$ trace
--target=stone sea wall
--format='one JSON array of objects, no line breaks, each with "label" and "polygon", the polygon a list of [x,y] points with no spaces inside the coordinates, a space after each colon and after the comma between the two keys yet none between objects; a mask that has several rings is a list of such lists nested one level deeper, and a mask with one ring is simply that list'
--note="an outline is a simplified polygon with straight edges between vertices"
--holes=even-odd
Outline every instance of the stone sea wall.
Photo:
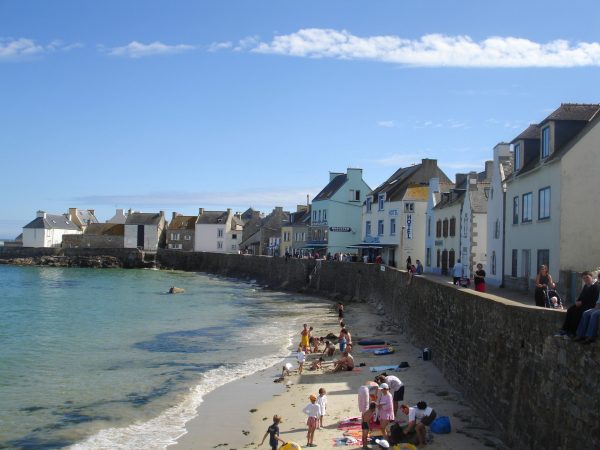
[{"label": "stone sea wall", "polygon": [[406,272],[370,264],[303,260],[203,253],[178,254],[173,251],[159,251],[158,258],[162,265],[179,269],[203,271],[229,276],[254,279],[273,288],[312,292],[345,302],[368,301],[383,307],[387,317],[393,320],[416,346],[432,348],[433,362],[449,381],[471,401],[512,449],[549,449],[600,448],[600,343],[586,346],[552,337],[562,324],[564,312],[538,309],[492,296],[417,277],[410,281]]},{"label": "stone sea wall", "polygon": [[[347,303],[368,301],[385,310],[387,318],[395,322],[415,346],[432,348],[433,362],[450,382],[471,401],[512,449],[600,449],[600,343],[585,346],[551,336],[562,324],[565,312],[538,309],[467,289],[458,289],[449,284],[416,277],[410,281],[406,272],[371,264],[334,262],[234,255],[159,250],[156,256],[161,267],[192,271],[199,271],[243,279],[251,279],[275,289],[314,293]],[[30,250],[44,256],[61,249],[22,249],[22,257]],[[90,249],[64,249],[64,254],[85,256]],[[6,259],[7,253],[0,250],[0,259]],[[137,255],[138,260],[144,261],[144,255]],[[120,258],[131,258],[123,253]]]},{"label": "stone sea wall", "polygon": [[138,268],[154,266],[154,254],[148,259],[146,254],[136,249],[112,248],[97,249],[91,248],[35,248],[21,247],[17,248],[5,247],[0,247],[0,264],[33,265],[64,267],[118,268]]}]

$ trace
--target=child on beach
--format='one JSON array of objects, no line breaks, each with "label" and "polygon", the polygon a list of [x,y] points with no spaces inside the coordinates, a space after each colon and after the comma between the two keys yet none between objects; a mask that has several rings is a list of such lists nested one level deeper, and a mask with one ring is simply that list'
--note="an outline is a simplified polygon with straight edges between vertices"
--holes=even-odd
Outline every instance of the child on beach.
[{"label": "child on beach", "polygon": [[322,369],[322,363],[324,362],[324,358],[322,357],[321,357],[318,359],[313,361],[309,369],[309,370],[313,370]]},{"label": "child on beach", "polygon": [[368,449],[368,435],[370,431],[370,425],[373,420],[376,410],[377,406],[375,402],[370,402],[368,409],[362,413],[362,421],[361,425],[362,433],[362,444],[364,449]]},{"label": "child on beach", "polygon": [[326,391],[324,388],[320,388],[319,391],[319,395],[317,399],[317,403],[320,407],[321,409],[321,413],[319,417],[319,421],[318,428],[322,428],[323,426],[323,418],[326,414],[327,405],[328,399],[327,401]]},{"label": "child on beach", "polygon": [[332,357],[334,354],[336,348],[335,347],[329,340],[326,340],[325,343],[325,348],[323,352],[324,355]]},{"label": "child on beach", "polygon": [[307,447],[317,447],[313,442],[314,437],[314,433],[318,423],[318,419],[321,414],[321,409],[317,401],[317,396],[313,394],[309,395],[310,402],[303,410],[304,413],[308,415],[307,423],[308,427],[307,438]]},{"label": "child on beach", "polygon": [[298,373],[302,375],[303,370],[303,366],[305,361],[306,355],[302,347],[300,346],[299,346],[297,351],[298,369]]},{"label": "child on beach", "polygon": [[280,416],[274,414],[273,421],[273,425],[269,426],[259,446],[263,444],[268,434],[269,436],[269,444],[272,450],[277,450],[278,442],[285,444],[286,442],[279,437],[279,425],[282,420]]},{"label": "child on beach", "polygon": [[379,387],[381,394],[377,403],[379,410],[378,415],[380,422],[382,431],[385,439],[388,439],[387,426],[392,420],[393,422],[395,418],[393,406],[393,397],[389,391],[389,387],[387,383],[381,383]]}]

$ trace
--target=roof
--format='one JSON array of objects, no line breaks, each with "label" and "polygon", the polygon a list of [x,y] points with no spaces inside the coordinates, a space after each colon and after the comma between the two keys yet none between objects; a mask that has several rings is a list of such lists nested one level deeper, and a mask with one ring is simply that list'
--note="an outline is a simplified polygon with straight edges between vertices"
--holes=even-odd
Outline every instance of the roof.
[{"label": "roof", "polygon": [[458,204],[462,204],[466,191],[463,189],[455,189],[450,192],[450,195],[441,195],[440,201],[436,205],[433,209],[437,210],[452,206]]},{"label": "roof", "polygon": [[98,223],[98,221],[95,215],[93,210],[81,209],[76,209],[75,212],[80,223],[84,225],[88,225],[94,223]]},{"label": "roof", "polygon": [[505,178],[511,175],[513,171],[513,161],[512,156],[503,156],[505,157],[500,157],[499,162],[502,167],[503,171],[504,177]]},{"label": "roof", "polygon": [[313,202],[316,201],[326,200],[331,198],[346,182],[348,178],[346,174],[341,174],[334,177],[317,195],[313,200]]},{"label": "roof", "polygon": [[195,224],[198,216],[192,216],[176,215],[171,221],[169,225],[169,230],[191,230],[195,229]]},{"label": "roof", "polygon": [[80,231],[80,228],[66,217],[65,215],[46,214],[45,217],[37,217],[32,221],[22,228],[35,229],[57,229],[76,230]]},{"label": "roof", "polygon": [[205,211],[197,217],[196,224],[207,225],[225,224],[227,220],[228,216],[228,211]]},{"label": "roof", "polygon": [[[431,178],[438,177],[441,183],[450,182],[448,178],[438,166],[436,160],[425,159],[420,163],[404,168],[400,168],[382,184],[372,191],[369,195],[377,199],[380,194],[385,194],[387,200],[403,198],[408,188],[420,186],[427,187]],[[427,193],[427,188],[425,188],[425,200]]]},{"label": "roof", "polygon": [[588,122],[597,114],[600,109],[600,104],[580,104],[567,103],[563,104],[541,122],[542,124],[546,122],[554,120],[569,121],[583,121]]},{"label": "roof", "polygon": [[106,236],[124,236],[124,224],[106,223],[91,223],[86,229],[84,235]]},{"label": "roof", "polygon": [[164,216],[159,213],[147,213],[133,212],[128,215],[125,225],[158,225]]},{"label": "roof", "polygon": [[511,141],[511,145],[520,140],[535,139],[539,139],[540,137],[540,127],[536,124],[530,124],[527,129],[526,129]]},{"label": "roof", "polygon": [[306,226],[311,214],[309,210],[305,210],[303,211],[299,211],[290,213],[289,218],[289,222],[284,226]]}]

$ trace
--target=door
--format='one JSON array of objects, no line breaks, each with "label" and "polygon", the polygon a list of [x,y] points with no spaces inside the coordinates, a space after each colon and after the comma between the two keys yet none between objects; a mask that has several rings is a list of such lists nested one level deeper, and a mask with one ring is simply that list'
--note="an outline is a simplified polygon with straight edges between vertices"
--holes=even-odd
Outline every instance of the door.
[{"label": "door", "polygon": [[144,225],[138,225],[137,234],[137,247],[145,248],[144,247]]},{"label": "door", "polygon": [[448,252],[447,250],[443,250],[442,253],[442,273],[443,275],[447,275],[448,273]]}]

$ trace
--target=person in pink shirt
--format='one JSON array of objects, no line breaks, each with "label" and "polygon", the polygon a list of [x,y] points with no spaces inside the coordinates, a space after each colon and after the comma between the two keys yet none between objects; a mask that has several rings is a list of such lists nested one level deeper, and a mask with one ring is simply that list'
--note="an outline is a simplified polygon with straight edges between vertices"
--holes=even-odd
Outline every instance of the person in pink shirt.
[{"label": "person in pink shirt", "polygon": [[388,439],[387,426],[389,423],[395,419],[393,401],[393,397],[389,391],[389,387],[387,383],[382,383],[379,387],[381,394],[379,400],[377,404],[378,410],[378,417],[380,421],[381,428],[385,439]]}]

